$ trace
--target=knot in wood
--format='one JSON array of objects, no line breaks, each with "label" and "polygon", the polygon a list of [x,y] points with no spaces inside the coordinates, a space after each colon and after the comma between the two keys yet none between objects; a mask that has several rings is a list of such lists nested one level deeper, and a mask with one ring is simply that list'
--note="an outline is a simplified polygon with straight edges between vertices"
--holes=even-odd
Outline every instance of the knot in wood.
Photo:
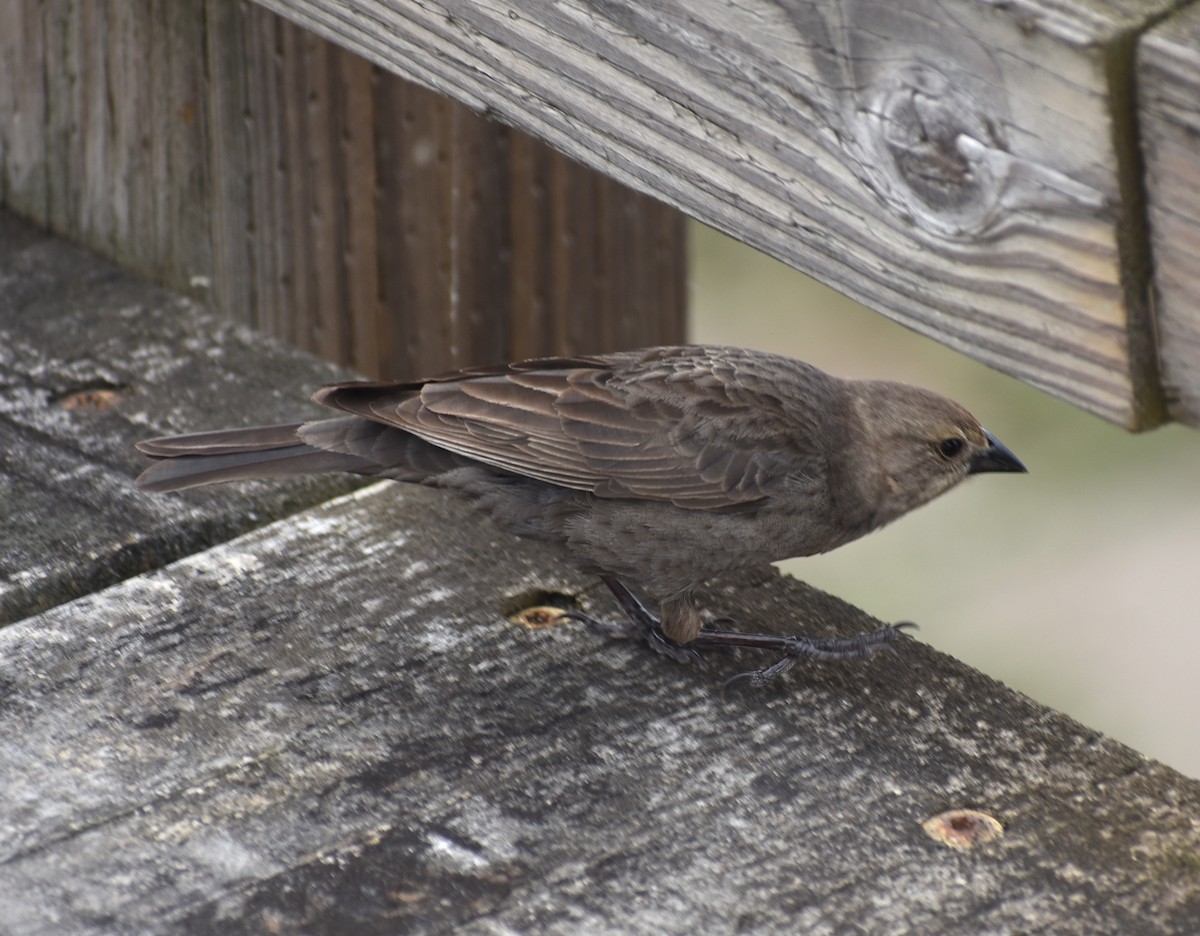
[{"label": "knot in wood", "polygon": [[998,201],[1003,184],[992,155],[1004,149],[997,137],[994,123],[965,89],[966,82],[956,82],[929,65],[913,63],[888,74],[876,87],[869,110],[874,149],[881,159],[880,170],[892,177],[890,200],[900,202],[918,224],[944,234],[975,233],[982,227]]}]

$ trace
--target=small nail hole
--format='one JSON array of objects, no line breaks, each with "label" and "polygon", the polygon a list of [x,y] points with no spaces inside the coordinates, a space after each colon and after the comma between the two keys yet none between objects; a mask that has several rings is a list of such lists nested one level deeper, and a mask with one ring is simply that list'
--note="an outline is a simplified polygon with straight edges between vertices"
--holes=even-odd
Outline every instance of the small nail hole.
[{"label": "small nail hole", "polygon": [[119,400],[126,387],[106,381],[97,381],[78,386],[54,395],[50,401],[66,410],[93,412],[103,412]]},{"label": "small nail hole", "polygon": [[512,596],[506,599],[501,608],[501,613],[512,622],[531,629],[550,627],[559,623],[561,612],[579,610],[579,604],[575,596],[557,591],[535,589]]},{"label": "small nail hole", "polygon": [[966,809],[954,809],[932,816],[922,823],[923,830],[934,840],[953,849],[966,850],[997,840],[1003,836],[1004,830],[1000,822],[990,815],[976,810]]}]

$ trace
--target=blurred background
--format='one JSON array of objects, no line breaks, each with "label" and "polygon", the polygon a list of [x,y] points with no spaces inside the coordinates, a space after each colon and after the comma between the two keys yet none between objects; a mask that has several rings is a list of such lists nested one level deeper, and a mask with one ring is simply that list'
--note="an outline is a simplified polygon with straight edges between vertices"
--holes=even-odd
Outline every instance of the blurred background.
[{"label": "blurred background", "polygon": [[1200,772],[1200,431],[1171,425],[1135,436],[1007,377],[888,320],[790,268],[697,223],[690,229],[690,336],[695,341],[740,345],[791,354],[841,376],[895,379],[928,387],[962,403],[1027,464],[1030,475],[982,475],[902,520],[830,554],[781,564],[783,570],[862,608],[884,621],[912,620],[920,625],[916,638],[1195,778]]}]

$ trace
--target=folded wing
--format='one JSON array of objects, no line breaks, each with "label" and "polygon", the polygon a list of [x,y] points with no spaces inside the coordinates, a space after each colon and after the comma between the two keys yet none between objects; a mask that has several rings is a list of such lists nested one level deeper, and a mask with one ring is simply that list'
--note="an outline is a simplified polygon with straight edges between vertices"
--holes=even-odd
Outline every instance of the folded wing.
[{"label": "folded wing", "polygon": [[[350,383],[323,388],[313,398],[324,405],[406,430],[434,445],[506,471],[603,497],[660,500],[693,509],[726,509],[760,502],[789,477],[805,473],[817,456],[814,442],[820,421],[820,407],[813,404],[828,388],[829,377],[805,365],[748,351],[679,347],[584,358],[548,358],[495,368],[475,369],[420,383],[404,384]],[[780,373],[763,372],[763,362],[779,362]],[[740,366],[754,360],[753,379]]]}]

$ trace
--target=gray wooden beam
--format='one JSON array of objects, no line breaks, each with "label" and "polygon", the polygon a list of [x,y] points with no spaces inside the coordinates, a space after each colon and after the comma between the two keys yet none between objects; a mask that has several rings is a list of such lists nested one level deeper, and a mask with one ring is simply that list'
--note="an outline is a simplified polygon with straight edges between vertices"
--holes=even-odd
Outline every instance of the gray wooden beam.
[{"label": "gray wooden beam", "polygon": [[[811,665],[765,691],[720,693],[721,679],[750,662],[716,658],[706,668],[682,667],[639,646],[603,641],[577,625],[529,631],[504,619],[526,593],[558,592],[605,616],[617,613],[551,553],[498,532],[441,493],[382,485],[277,522],[239,539],[0,631],[0,785],[0,908],[11,932],[438,932],[471,922],[479,932],[860,932],[1122,934],[1191,933],[1199,913],[1200,786],[912,640],[868,663]],[[860,612],[791,580],[773,578],[713,588],[709,607],[777,628],[845,634],[877,625]],[[1001,839],[965,852],[929,838],[922,824],[947,809],[981,810],[1003,826]]]}]

